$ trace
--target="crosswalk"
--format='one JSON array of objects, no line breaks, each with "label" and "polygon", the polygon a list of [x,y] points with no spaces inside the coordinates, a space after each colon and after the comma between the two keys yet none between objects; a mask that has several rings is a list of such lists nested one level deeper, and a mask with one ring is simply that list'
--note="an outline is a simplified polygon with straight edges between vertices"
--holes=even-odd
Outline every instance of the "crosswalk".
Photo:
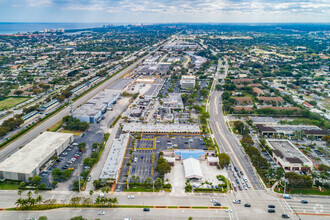
[{"label": "crosswalk", "polygon": [[307,204],[303,204],[302,205],[301,200],[295,199],[291,199],[293,200],[287,200],[288,205],[290,206],[293,211],[293,212],[300,213],[304,213],[323,214],[329,214],[330,216],[330,201],[324,203],[324,201],[321,202],[323,203],[317,202],[310,202]]}]

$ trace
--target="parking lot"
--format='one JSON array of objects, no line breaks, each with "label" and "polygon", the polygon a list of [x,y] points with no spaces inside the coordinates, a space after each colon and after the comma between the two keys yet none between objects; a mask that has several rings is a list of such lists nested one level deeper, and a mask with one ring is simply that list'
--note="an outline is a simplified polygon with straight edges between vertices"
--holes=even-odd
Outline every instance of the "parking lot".
[{"label": "parking lot", "polygon": [[[207,150],[205,143],[201,135],[165,135],[167,134],[158,135],[147,134],[142,136],[141,140],[135,140],[135,149],[133,149],[132,140],[129,146],[124,157],[124,161],[120,177],[117,186],[116,190],[119,191],[124,188],[125,180],[128,178],[132,182],[132,176],[139,176],[141,182],[142,182],[149,177],[155,180],[157,177],[157,173],[153,171],[156,167],[159,156],[159,152],[164,150],[175,149],[200,149]],[[127,164],[130,162],[130,168],[129,172],[128,177],[124,176],[128,174],[128,168]],[[130,160],[131,156],[130,151],[132,151],[132,162]]]},{"label": "parking lot", "polygon": [[[69,169],[73,168],[71,178],[68,180],[59,180],[58,186],[55,190],[72,190],[73,186],[73,182],[78,179],[81,172],[85,170],[84,168],[83,161],[86,157],[90,157],[92,151],[92,147],[93,143],[100,143],[103,141],[105,133],[109,132],[109,128],[111,124],[122,111],[128,106],[129,102],[129,98],[124,97],[119,100],[112,106],[108,110],[101,118],[100,123],[90,124],[89,129],[79,136],[74,136],[74,143],[86,143],[86,148],[84,152],[79,152],[78,148],[73,146],[69,147],[61,154],[56,162],[46,171],[41,174],[42,179],[42,183],[45,183],[47,187],[51,187],[51,184],[53,180],[51,173],[55,168],[59,168],[62,170]],[[79,172],[77,171],[79,166]]]}]

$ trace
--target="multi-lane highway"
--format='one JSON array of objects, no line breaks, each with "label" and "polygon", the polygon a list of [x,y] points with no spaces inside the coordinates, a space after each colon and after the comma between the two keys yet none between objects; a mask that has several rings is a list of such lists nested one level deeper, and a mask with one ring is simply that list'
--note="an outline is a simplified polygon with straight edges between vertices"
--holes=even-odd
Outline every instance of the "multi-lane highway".
[{"label": "multi-lane highway", "polygon": [[[136,209],[132,208],[128,209],[119,208],[115,209],[92,209],[88,208],[84,209],[79,208],[75,209],[57,209],[55,213],[62,213],[55,215],[53,210],[33,212],[35,211],[22,212],[4,211],[0,212],[0,219],[25,219],[29,217],[37,217],[45,215],[50,219],[58,219],[58,215],[63,217],[60,219],[70,219],[71,217],[81,215],[89,219],[93,219],[97,218],[97,211],[103,210],[107,213],[100,219],[107,219],[105,216],[115,219],[122,219],[126,218],[137,219],[163,219],[171,217],[175,219],[186,219],[191,216],[198,219],[281,219],[282,214],[290,215],[290,219],[324,219],[329,218],[330,208],[330,201],[328,197],[321,198],[293,196],[292,200],[284,200],[278,195],[274,193],[258,190],[252,191],[240,191],[236,193],[226,194],[206,193],[204,194],[200,193],[196,194],[192,193],[175,195],[168,193],[130,193],[120,192],[105,196],[117,197],[119,205],[125,205],[160,206],[163,208],[152,208],[150,212],[144,213],[141,208]],[[94,201],[99,194],[95,193],[91,197],[87,191],[80,193],[69,191],[46,191],[40,193],[44,200],[51,199],[55,199],[59,203],[69,203],[70,199],[77,196],[90,198]],[[0,208],[13,207],[16,200],[19,197],[15,191],[1,191]],[[188,207],[213,207],[212,198],[220,202],[222,207],[227,207],[232,210],[229,214],[224,210],[218,210],[206,209],[197,211]],[[275,213],[268,213],[268,205],[274,205]],[[235,198],[241,200],[241,204],[233,204]],[[129,194],[134,194],[135,199],[127,199]],[[308,204],[301,204],[302,199],[308,200]],[[169,209],[168,206],[184,207],[186,208],[175,208]],[[252,207],[243,207],[247,202]],[[22,197],[26,197],[27,192],[23,192]]]},{"label": "multi-lane highway", "polygon": [[[220,152],[224,152],[228,154],[231,158],[231,164],[239,170],[237,171],[242,171],[250,184],[252,189],[260,190],[264,189],[262,185],[254,170],[253,166],[250,162],[248,157],[239,143],[237,139],[228,129],[225,118],[223,114],[222,107],[222,92],[214,90],[211,93],[209,104],[210,119],[209,121],[211,128],[214,133],[214,137],[219,145]],[[223,67],[224,67],[224,74],[216,74],[216,79],[223,79],[227,76],[228,66],[226,63]],[[234,180],[234,176],[232,176],[232,180]],[[239,185],[243,183],[239,183]],[[238,180],[241,181],[241,179]]]}]

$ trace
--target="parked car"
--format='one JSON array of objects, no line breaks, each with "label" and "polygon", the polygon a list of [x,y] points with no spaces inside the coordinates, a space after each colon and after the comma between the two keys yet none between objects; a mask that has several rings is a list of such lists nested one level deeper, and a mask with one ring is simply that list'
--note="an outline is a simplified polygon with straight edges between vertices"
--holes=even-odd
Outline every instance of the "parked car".
[{"label": "parked car", "polygon": [[268,205],[268,208],[275,208],[275,205]]},{"label": "parked car", "polygon": [[241,204],[241,200],[233,200],[233,203],[236,204]]},{"label": "parked car", "polygon": [[251,207],[251,205],[247,203],[248,204],[244,204],[244,207]]},{"label": "parked car", "polygon": [[304,204],[308,204],[308,201],[306,200],[302,200],[301,203]]},{"label": "parked car", "polygon": [[269,208],[268,213],[275,213],[275,209],[270,209]]},{"label": "parked car", "polygon": [[282,218],[290,218],[289,215],[285,214],[282,214]]}]

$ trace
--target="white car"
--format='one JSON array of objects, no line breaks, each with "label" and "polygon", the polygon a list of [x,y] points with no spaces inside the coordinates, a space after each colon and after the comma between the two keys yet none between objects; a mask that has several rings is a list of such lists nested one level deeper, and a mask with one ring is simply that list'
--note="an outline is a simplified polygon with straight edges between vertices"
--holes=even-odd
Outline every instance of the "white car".
[{"label": "white car", "polygon": [[218,200],[214,199],[209,200],[213,203],[218,202],[216,201]]},{"label": "white car", "polygon": [[251,187],[249,183],[246,184],[248,188],[252,188]]},{"label": "white car", "polygon": [[230,213],[232,213],[232,209],[226,209],[225,212]]},{"label": "white car", "polygon": [[241,204],[241,200],[233,200],[233,203],[236,204]]},{"label": "white car", "polygon": [[105,211],[98,211],[98,215],[105,215]]},{"label": "white car", "polygon": [[133,195],[128,195],[128,199],[134,199],[136,197]]}]

